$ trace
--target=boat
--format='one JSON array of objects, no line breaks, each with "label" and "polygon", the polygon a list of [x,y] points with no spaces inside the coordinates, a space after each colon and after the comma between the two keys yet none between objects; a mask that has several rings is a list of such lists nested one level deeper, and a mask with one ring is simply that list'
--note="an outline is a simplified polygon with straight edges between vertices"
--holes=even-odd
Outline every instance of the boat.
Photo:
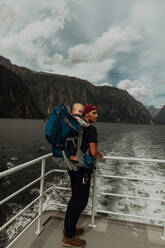
[{"label": "boat", "polygon": [[[91,191],[92,195],[92,206],[90,210],[85,212],[81,215],[79,223],[85,230],[84,234],[81,237],[87,241],[87,247],[93,248],[96,247],[102,247],[107,248],[111,247],[116,248],[161,248],[165,247],[165,220],[163,216],[159,218],[154,218],[151,216],[139,216],[116,212],[102,210],[96,208],[96,198],[100,195],[109,195],[117,197],[130,198],[153,201],[165,202],[164,199],[151,198],[102,192],[99,192],[96,186],[98,177],[107,178],[112,178],[126,180],[148,181],[154,184],[158,182],[165,183],[165,180],[158,180],[151,178],[132,177],[124,176],[116,176],[104,174],[99,175],[96,167],[93,176]],[[66,170],[59,169],[55,169],[45,172],[46,160],[53,157],[52,153],[50,153],[0,173],[0,179],[6,177],[26,168],[32,166],[37,163],[37,167],[41,164],[41,176],[0,201],[0,206],[36,183],[40,181],[40,194],[29,204],[23,209],[17,213],[11,219],[7,219],[5,223],[0,228],[0,232],[3,232],[9,225],[34,204],[38,201],[38,214],[12,239],[8,241],[5,247],[8,248],[56,248],[63,247],[61,244],[64,217],[66,205],[57,202],[52,204],[56,205],[61,209],[57,210],[49,210],[49,208],[43,208],[44,199],[43,197],[51,190],[55,188],[61,190],[68,190],[67,188],[56,185],[52,186],[45,190],[44,185],[45,178],[52,173],[66,173]],[[139,161],[157,163],[165,163],[165,160],[140,158],[104,156],[104,159],[128,161]],[[144,219],[162,221],[162,225],[145,224],[134,221],[123,220],[115,219],[115,216],[121,216]]]}]

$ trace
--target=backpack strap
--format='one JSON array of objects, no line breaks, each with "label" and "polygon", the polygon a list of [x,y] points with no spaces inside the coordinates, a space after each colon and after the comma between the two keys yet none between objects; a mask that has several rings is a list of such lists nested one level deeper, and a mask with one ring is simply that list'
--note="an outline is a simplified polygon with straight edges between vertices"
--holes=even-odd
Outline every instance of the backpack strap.
[{"label": "backpack strap", "polygon": [[75,141],[75,138],[78,138],[78,136],[73,136],[75,137],[67,138],[66,140],[66,144],[68,141],[72,141],[73,146],[76,148],[77,148],[77,145]]},{"label": "backpack strap", "polygon": [[[58,137],[61,141],[61,133],[62,125],[62,121],[64,113],[64,107],[66,107],[62,105],[62,109],[61,114],[59,120],[59,128],[58,133]],[[57,147],[60,147],[61,145],[62,144],[57,144]]]},{"label": "backpack strap", "polygon": [[67,117],[66,116],[65,121],[72,129],[74,129],[77,133],[77,130],[71,123]]},{"label": "backpack strap", "polygon": [[67,166],[69,169],[70,170],[78,171],[76,170],[78,170],[77,166],[74,165],[67,157],[64,150],[62,150],[62,154]]},{"label": "backpack strap", "polygon": [[78,158],[81,152],[82,137],[83,133],[83,127],[79,125],[79,133],[77,141],[77,149],[76,156],[78,156]]}]

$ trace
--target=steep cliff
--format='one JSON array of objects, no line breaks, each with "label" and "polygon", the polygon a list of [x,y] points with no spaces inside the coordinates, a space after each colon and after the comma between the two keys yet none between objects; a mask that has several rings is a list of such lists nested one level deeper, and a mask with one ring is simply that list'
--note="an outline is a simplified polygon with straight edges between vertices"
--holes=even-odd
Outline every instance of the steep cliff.
[{"label": "steep cliff", "polygon": [[28,88],[22,81],[22,80],[11,71],[4,67],[4,66],[0,65],[0,82],[1,80],[0,87],[0,117],[3,118],[42,118],[43,116],[41,112],[33,100],[30,92]]},{"label": "steep cliff", "polygon": [[49,115],[52,110],[53,106],[59,103],[63,103],[71,105],[75,102],[80,102],[83,104],[91,103],[97,105],[100,109],[99,116],[102,121],[120,122],[141,123],[150,123],[151,119],[150,115],[143,105],[137,101],[130,95],[125,91],[115,88],[107,86],[95,86],[88,82],[88,81],[77,78],[48,73],[38,72],[30,70],[26,68],[17,66],[12,64],[9,60],[1,56],[0,57],[0,64],[2,64],[7,68],[17,74],[26,85],[29,89],[33,97],[37,103],[45,117]]},{"label": "steep cliff", "polygon": [[165,107],[164,105],[154,119],[154,122],[160,124],[165,124]]}]

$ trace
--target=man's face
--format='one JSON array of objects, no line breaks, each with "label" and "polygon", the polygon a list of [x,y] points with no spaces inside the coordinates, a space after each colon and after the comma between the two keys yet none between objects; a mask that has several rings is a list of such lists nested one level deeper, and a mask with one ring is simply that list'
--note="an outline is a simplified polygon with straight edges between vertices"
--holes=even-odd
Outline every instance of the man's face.
[{"label": "man's face", "polygon": [[90,113],[85,114],[85,118],[86,118],[88,122],[93,123],[95,123],[97,120],[98,114],[96,110],[93,110],[89,112]]}]

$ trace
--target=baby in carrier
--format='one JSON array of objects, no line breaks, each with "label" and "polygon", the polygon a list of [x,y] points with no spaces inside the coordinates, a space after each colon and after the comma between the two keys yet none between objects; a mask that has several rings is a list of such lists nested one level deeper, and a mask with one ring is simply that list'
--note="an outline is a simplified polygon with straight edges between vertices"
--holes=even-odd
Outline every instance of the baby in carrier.
[{"label": "baby in carrier", "polygon": [[[87,127],[91,124],[89,124],[83,119],[84,106],[83,105],[79,103],[75,103],[73,106],[71,114],[75,117],[73,118],[76,118],[81,127]],[[76,155],[77,150],[77,146],[76,142],[78,141],[73,140],[71,141],[70,141],[68,145],[68,149],[70,156],[70,160],[75,161],[75,162],[78,161],[78,157]]]}]

